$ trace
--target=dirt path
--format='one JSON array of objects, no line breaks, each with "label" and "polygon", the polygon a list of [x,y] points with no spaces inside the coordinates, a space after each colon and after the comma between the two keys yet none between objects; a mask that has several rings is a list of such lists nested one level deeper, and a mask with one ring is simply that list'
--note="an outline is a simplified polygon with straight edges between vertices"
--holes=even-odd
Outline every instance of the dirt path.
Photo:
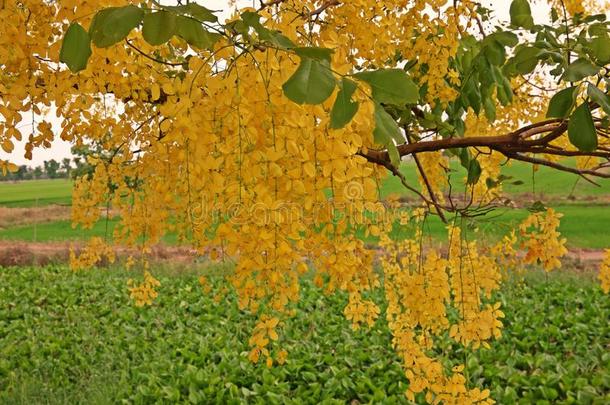
[{"label": "dirt path", "polygon": [[[52,263],[64,263],[69,261],[69,254],[71,246],[78,251],[82,247],[83,243],[65,242],[34,242],[4,241],[0,240],[0,266],[21,265],[31,265],[35,264],[42,265]],[[169,261],[173,263],[186,264],[193,263],[200,255],[194,250],[189,248],[163,245],[156,245],[148,256],[152,261]],[[598,266],[596,265],[604,259],[604,250],[580,249],[569,250],[567,257],[563,259],[578,268]],[[118,246],[115,250],[119,258],[125,258],[131,255],[139,256],[138,250]]]},{"label": "dirt path", "polygon": [[[69,261],[70,249],[73,248],[78,252],[84,244],[79,242],[33,242],[11,241],[0,240],[0,266],[10,266],[43,265],[53,263],[65,263]],[[176,247],[172,246],[158,245],[153,248],[150,254],[146,255],[153,261],[170,261],[174,263],[186,264],[194,262],[199,256],[195,250],[184,247]],[[119,258],[125,258],[131,255],[135,256],[139,256],[139,250],[123,247],[116,247],[115,250]]]},{"label": "dirt path", "polygon": [[58,205],[50,205],[42,207],[30,207],[26,208],[16,207],[6,207],[0,206],[0,229],[28,225],[38,223],[50,222],[70,219],[70,213],[71,207]]}]

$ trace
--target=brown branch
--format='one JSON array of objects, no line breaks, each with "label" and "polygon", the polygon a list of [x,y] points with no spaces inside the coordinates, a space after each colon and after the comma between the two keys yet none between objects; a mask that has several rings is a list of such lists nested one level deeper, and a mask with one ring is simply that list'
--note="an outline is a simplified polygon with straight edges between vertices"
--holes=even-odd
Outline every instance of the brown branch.
[{"label": "brown branch", "polygon": [[419,191],[407,183],[405,176],[400,172],[400,170],[389,161],[378,160],[363,153],[359,151],[358,155],[365,157],[369,162],[375,163],[384,167],[390,171],[395,177],[398,177],[404,187],[417,195],[429,206],[435,206],[439,212],[443,210],[450,212],[454,212],[454,207],[443,206],[428,199]]},{"label": "brown branch", "polygon": [[308,16],[310,19],[318,16],[330,7],[336,6],[340,4],[340,0],[326,0],[321,6],[314,10],[309,13]]},{"label": "brown branch", "polygon": [[282,3],[286,0],[271,0],[267,2],[266,3],[262,1],[260,2],[260,6],[258,10],[259,12],[269,7],[271,7]]},{"label": "brown branch", "polygon": [[[412,155],[417,167],[426,187],[433,203],[441,220],[446,224],[448,223],[446,218],[443,212],[441,207],[439,205],[436,195],[431,185],[423,167],[416,153]],[[408,132],[407,128],[404,128],[407,141],[411,144],[411,138]]]},{"label": "brown branch", "polygon": [[543,159],[528,156],[517,153],[506,152],[505,156],[513,159],[535,164],[543,165],[554,169],[571,173],[578,175],[587,181],[599,187],[599,185],[587,177],[585,176],[588,175],[605,178],[610,178],[610,173],[606,173],[590,170],[573,168]]},{"label": "brown branch", "polygon": [[475,19],[480,32],[484,39],[485,38],[487,37],[487,36],[484,29],[483,25],[479,17],[477,16],[476,15]]},{"label": "brown branch", "polygon": [[[423,174],[423,170],[417,157],[417,153],[441,151],[458,148],[488,148],[501,154],[508,158],[534,164],[543,165],[558,170],[578,175],[593,184],[599,185],[588,177],[610,178],[610,173],[602,171],[610,162],[610,149],[604,146],[600,146],[593,151],[567,150],[549,143],[567,132],[568,122],[562,119],[552,119],[525,126],[505,135],[489,136],[479,136],[459,138],[455,137],[425,141],[411,142],[410,138],[407,143],[397,146],[400,157],[409,155],[413,156],[419,171]],[[532,155],[565,156],[588,156],[602,158],[607,160],[606,164],[601,164],[592,169],[582,169],[571,167]],[[359,154],[371,162],[385,167],[396,176],[401,177],[402,173],[390,163],[390,158],[387,150],[374,150],[370,149],[365,153]],[[426,185],[433,201],[426,200],[418,191],[419,196],[429,205],[444,209],[449,212],[464,212],[468,208],[461,208],[441,206],[436,200],[429,184]],[[602,129],[597,126],[601,136]],[[423,177],[425,183],[427,178]]]}]

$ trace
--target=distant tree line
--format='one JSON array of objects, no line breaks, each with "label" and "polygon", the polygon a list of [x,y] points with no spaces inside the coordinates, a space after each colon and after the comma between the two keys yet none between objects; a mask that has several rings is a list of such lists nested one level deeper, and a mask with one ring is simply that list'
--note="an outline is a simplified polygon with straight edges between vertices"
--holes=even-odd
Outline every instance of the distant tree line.
[{"label": "distant tree line", "polygon": [[92,170],[92,166],[87,162],[87,156],[91,154],[90,148],[86,146],[80,147],[72,147],[73,159],[65,158],[60,161],[53,159],[43,162],[43,166],[37,166],[33,167],[26,165],[21,165],[16,172],[3,175],[0,171],[0,181],[19,181],[41,179],[73,179],[81,176],[90,174]]}]

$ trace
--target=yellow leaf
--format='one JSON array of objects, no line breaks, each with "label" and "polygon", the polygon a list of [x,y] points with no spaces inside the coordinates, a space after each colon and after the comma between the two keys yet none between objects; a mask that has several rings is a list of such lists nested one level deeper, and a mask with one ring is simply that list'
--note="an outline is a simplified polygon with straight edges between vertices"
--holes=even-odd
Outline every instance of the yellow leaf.
[{"label": "yellow leaf", "polygon": [[152,87],[151,88],[151,95],[152,101],[156,101],[159,100],[161,92],[160,94],[160,90],[161,91],[160,87],[158,83],[153,83]]},{"label": "yellow leaf", "polygon": [[315,167],[313,163],[311,162],[306,162],[303,166],[303,168],[306,174],[310,177],[315,177],[316,173]]}]

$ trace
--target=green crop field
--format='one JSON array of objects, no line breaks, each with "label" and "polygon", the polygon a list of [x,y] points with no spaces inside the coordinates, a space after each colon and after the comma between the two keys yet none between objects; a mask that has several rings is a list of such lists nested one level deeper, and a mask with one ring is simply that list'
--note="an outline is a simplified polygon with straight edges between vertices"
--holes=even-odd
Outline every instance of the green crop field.
[{"label": "green crop field", "polygon": [[[99,269],[76,274],[63,267],[44,268],[0,268],[0,403],[13,404],[45,403],[50,404],[85,403],[89,404],[166,402],[283,404],[288,403],[407,403],[404,394],[407,383],[390,343],[390,335],[383,318],[372,328],[353,331],[341,312],[347,301],[343,294],[326,296],[309,282],[303,286],[298,315],[284,321],[279,344],[289,352],[287,364],[268,369],[264,364],[254,365],[247,360],[247,342],[254,318],[237,310],[235,296],[229,294],[219,302],[201,291],[195,269],[187,272],[159,268],[152,270],[161,281],[160,296],[151,308],[137,308],[128,298],[126,280],[135,273],[113,269]],[[500,298],[506,317],[504,335],[487,350],[465,351],[445,338],[440,345],[442,352],[451,353],[467,365],[467,374],[474,385],[491,388],[492,396],[502,404],[607,404],[610,400],[610,302],[589,275],[562,272],[546,275],[534,273],[526,277],[525,283],[508,282]],[[210,280],[217,285],[221,282],[211,275]],[[220,267],[206,271],[224,271]],[[380,294],[372,294],[381,303]]]},{"label": "green crop field", "polygon": [[53,204],[62,204],[71,205],[72,184],[72,180],[58,179],[52,180],[33,180],[17,182],[0,182],[0,206],[17,207],[32,207]]}]

